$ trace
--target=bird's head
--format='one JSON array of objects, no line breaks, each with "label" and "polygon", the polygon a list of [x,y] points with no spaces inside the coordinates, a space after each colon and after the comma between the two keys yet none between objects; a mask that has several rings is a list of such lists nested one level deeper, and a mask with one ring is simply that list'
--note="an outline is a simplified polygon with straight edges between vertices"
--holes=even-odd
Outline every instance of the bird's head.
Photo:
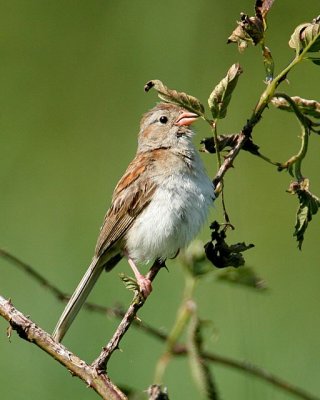
[{"label": "bird's head", "polygon": [[185,147],[191,140],[193,133],[190,126],[199,116],[177,105],[165,103],[159,103],[142,117],[140,125],[139,140],[139,151],[147,151],[151,149],[175,147],[173,148]]}]

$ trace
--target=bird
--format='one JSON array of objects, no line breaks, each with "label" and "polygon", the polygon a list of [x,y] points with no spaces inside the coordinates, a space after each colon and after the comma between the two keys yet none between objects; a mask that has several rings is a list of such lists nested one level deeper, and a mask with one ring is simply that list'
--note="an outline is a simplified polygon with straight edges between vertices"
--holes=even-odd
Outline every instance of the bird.
[{"label": "bird", "polygon": [[111,271],[122,258],[126,258],[136,278],[142,296],[147,299],[152,289],[151,282],[138,270],[138,265],[146,265],[156,260],[163,261],[174,257],[193,240],[204,224],[214,200],[214,186],[192,141],[194,134],[191,124],[198,119],[198,115],[176,104],[160,102],[142,116],[138,138],[137,153],[114,189],[112,200],[101,227],[92,261],[66,306],[56,326],[52,336],[57,343],[61,341],[103,271]]}]

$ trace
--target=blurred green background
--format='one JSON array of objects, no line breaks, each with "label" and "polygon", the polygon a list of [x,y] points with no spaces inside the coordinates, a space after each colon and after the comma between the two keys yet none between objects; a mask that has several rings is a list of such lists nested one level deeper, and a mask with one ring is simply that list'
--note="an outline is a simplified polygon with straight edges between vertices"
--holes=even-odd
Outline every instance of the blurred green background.
[{"label": "blurred green background", "polygon": [[[144,94],[143,85],[150,79],[162,79],[168,86],[193,94],[205,102],[211,90],[234,62],[240,62],[244,70],[228,111],[228,118],[220,124],[220,133],[236,132],[244,125],[264,87],[264,72],[259,49],[251,47],[243,54],[239,54],[235,45],[226,46],[227,38],[234,28],[240,12],[253,13],[253,1],[167,1],[143,0],[135,1],[79,0],[75,1],[11,0],[0,2],[0,136],[1,146],[0,169],[0,246],[29,263],[64,291],[72,292],[91,259],[98,231],[116,183],[135,153],[139,119],[157,100],[155,93]],[[292,236],[297,200],[284,192],[290,181],[290,176],[245,153],[241,153],[225,181],[227,208],[236,228],[229,240],[252,242],[257,246],[246,254],[247,264],[266,280],[270,291],[262,293],[216,281],[218,274],[215,270],[200,283],[197,293],[200,317],[213,321],[212,331],[207,340],[207,349],[236,359],[250,361],[315,394],[320,394],[319,288],[320,280],[319,227],[320,217],[316,216],[309,229],[301,252]],[[0,320],[0,390],[2,399],[96,399],[97,395],[41,351],[14,336],[9,344],[6,334],[7,322]],[[11,298],[15,306],[48,331],[52,331],[63,307],[49,292],[4,260],[0,260],[0,294]],[[163,344],[132,328],[122,343],[122,351],[115,354],[109,366],[110,377],[117,383],[132,386],[142,391],[152,383],[155,363],[164,349]],[[293,53],[286,43],[297,24],[310,20],[319,14],[319,0],[299,1],[276,1],[268,18],[269,26],[267,42],[272,51],[278,72],[292,59]],[[163,271],[154,283],[154,292],[140,314],[142,319],[158,328],[169,330],[174,320],[184,284],[183,272],[177,263],[169,261],[169,273]],[[298,125],[291,115],[270,108],[253,134],[263,153],[275,160],[284,161],[299,149]],[[94,359],[115,328],[117,321],[83,311],[76,320],[64,343],[89,362]],[[289,395],[255,378],[214,364],[212,367],[222,399],[289,400]],[[89,300],[105,305],[128,304],[131,295],[119,280],[118,272],[130,272],[124,261],[117,269],[100,280]],[[319,99],[319,68],[309,62],[296,68],[281,88],[289,94]],[[165,378],[172,399],[200,398],[191,379],[187,361],[181,357],[171,362]],[[310,152],[304,164],[304,172],[311,180],[311,190],[319,195],[319,138],[312,135]],[[202,154],[211,176],[215,174],[216,162],[213,156]],[[205,123],[198,122],[196,142],[210,134]],[[217,202],[211,218],[221,218],[221,204]],[[207,240],[210,232],[206,226],[201,239]]]}]

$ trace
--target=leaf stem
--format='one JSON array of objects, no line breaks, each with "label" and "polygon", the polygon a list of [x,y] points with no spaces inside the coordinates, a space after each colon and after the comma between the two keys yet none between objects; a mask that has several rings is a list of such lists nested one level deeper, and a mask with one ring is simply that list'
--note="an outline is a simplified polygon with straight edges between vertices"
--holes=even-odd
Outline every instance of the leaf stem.
[{"label": "leaf stem", "polygon": [[299,182],[303,180],[304,178],[301,171],[301,167],[303,159],[304,159],[307,152],[309,140],[309,132],[305,125],[300,124],[301,126],[301,146],[299,151],[296,157],[297,157],[295,164],[295,176]]},{"label": "leaf stem", "polygon": [[294,164],[294,176],[300,183],[304,178],[302,174],[301,169],[302,162],[306,155],[308,148],[310,129],[310,120],[306,117],[304,115],[296,104],[291,98],[291,97],[284,93],[276,93],[273,97],[281,97],[285,99],[291,107],[297,118],[301,127],[301,144],[299,152],[288,160],[286,163],[286,168],[288,168]]},{"label": "leaf stem", "polygon": [[213,133],[214,143],[216,151],[217,159],[218,170],[220,168],[222,163],[221,160],[221,155],[219,149],[218,137],[217,128],[217,119],[216,119],[211,122],[211,126]]},{"label": "leaf stem", "polygon": [[291,70],[293,68],[304,59],[309,50],[318,39],[320,37],[320,33],[314,37],[309,43],[301,52],[301,53],[296,56],[289,65],[278,74],[268,85],[265,90],[262,94],[247,125],[249,127],[252,129],[260,119],[264,110],[268,105],[271,99],[274,95],[276,89],[283,80],[285,80],[288,74]]}]

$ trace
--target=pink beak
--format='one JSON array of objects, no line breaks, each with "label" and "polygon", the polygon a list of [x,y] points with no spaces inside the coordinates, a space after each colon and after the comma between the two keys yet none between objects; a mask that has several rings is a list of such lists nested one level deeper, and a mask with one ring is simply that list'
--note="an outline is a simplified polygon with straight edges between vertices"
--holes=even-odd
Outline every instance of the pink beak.
[{"label": "pink beak", "polygon": [[179,116],[175,123],[175,125],[180,126],[187,126],[191,125],[194,121],[196,121],[199,116],[197,114],[189,112],[182,112]]}]

